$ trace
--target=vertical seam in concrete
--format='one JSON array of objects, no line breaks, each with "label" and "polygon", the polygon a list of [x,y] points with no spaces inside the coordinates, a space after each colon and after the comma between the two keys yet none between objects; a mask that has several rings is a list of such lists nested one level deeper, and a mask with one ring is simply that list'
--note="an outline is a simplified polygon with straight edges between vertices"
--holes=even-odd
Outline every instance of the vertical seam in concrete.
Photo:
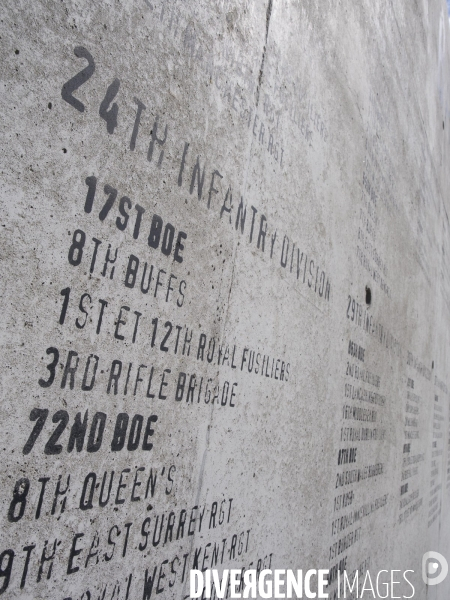
[{"label": "vertical seam in concrete", "polygon": [[[260,89],[262,82],[264,67],[267,42],[272,11],[273,0],[268,0],[268,3],[266,11],[266,26],[264,43],[260,67],[256,92],[255,115],[256,115],[258,109],[259,101]],[[246,166],[245,165],[243,184],[243,191],[245,195],[247,184],[247,179],[249,162],[251,159],[253,143],[253,137],[251,134],[251,128],[250,130],[251,141],[250,144],[250,150]]]},{"label": "vertical seam in concrete", "polygon": [[266,28],[264,45],[259,73],[258,82],[256,93],[256,108],[258,107],[259,101],[259,97],[260,89],[262,81],[264,66],[266,50],[269,29],[271,16],[272,12],[272,6],[273,0],[268,0],[268,3],[266,11]]},{"label": "vertical seam in concrete", "polygon": [[[206,461],[206,457],[208,452],[210,439],[210,433],[212,425],[214,409],[214,404],[211,407],[210,419],[210,423],[207,427],[206,436],[205,447],[203,453],[201,466],[200,468],[197,492],[195,500],[195,506],[198,506],[198,504],[203,483],[203,478],[205,467]],[[186,588],[190,585],[190,576],[187,576],[182,588],[182,592],[181,597],[182,600],[188,597]],[[189,555],[191,555],[195,540],[196,536],[195,533],[191,539],[189,547]]]},{"label": "vertical seam in concrete", "polygon": [[[266,11],[266,23],[264,44],[263,49],[260,67],[256,92],[255,115],[258,108],[260,91],[263,75],[268,36],[272,12],[273,0],[268,0]],[[228,315],[231,293],[234,280],[234,274],[237,251],[237,246],[235,246],[233,253],[233,261],[230,285],[228,294],[227,309],[223,324],[224,329],[228,319]],[[251,158],[253,143],[253,136],[251,137],[250,150],[244,172],[243,188],[243,192],[245,195],[247,184],[247,180],[248,168]]]}]

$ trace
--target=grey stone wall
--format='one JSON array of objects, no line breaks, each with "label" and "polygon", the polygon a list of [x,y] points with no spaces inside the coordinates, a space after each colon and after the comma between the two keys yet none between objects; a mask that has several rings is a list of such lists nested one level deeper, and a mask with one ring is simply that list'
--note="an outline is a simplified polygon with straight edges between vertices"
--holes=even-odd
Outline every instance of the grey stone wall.
[{"label": "grey stone wall", "polygon": [[448,599],[450,582],[425,586],[421,572],[422,555],[432,549],[450,558],[449,344],[450,340],[449,137],[449,29],[445,1],[354,2],[135,0],[29,2],[5,1],[1,19],[1,283],[1,383],[0,592],[5,598],[94,600],[188,597],[190,568],[329,569],[329,598],[337,597],[339,572],[398,570],[399,583],[390,595],[410,596],[411,588],[400,573],[409,569],[416,598]]}]

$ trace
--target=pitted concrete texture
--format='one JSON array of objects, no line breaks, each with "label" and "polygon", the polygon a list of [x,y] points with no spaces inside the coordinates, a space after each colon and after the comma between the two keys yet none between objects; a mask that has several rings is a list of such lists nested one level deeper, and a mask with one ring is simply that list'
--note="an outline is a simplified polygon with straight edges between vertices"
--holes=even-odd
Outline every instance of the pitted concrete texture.
[{"label": "pitted concrete texture", "polygon": [[422,555],[432,550],[450,559],[449,345],[450,341],[449,108],[449,24],[444,1],[321,2],[290,0],[177,0],[37,1],[5,0],[1,20],[1,182],[2,382],[0,594],[5,598],[60,600],[129,600],[188,597],[190,569],[329,569],[327,594],[336,599],[344,570],[353,577],[358,569],[360,593],[367,573],[380,584],[375,596],[408,597],[444,600],[450,596],[450,577],[437,586],[422,580]]}]

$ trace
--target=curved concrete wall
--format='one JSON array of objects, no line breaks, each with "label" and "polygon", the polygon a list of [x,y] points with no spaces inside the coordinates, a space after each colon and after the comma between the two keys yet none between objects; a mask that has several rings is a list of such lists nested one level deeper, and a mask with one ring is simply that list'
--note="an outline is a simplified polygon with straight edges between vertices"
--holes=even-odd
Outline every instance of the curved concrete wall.
[{"label": "curved concrete wall", "polygon": [[411,587],[401,573],[407,570],[417,598],[448,598],[450,582],[426,586],[421,573],[423,553],[436,550],[450,559],[449,337],[450,332],[449,145],[449,30],[445,2],[322,2],[289,0],[195,2],[176,0],[22,2],[6,2],[2,12],[1,183],[2,211],[2,393],[0,593],[6,598],[94,600],[189,596],[189,569],[329,569],[328,597],[338,597],[338,572],[398,570],[391,597],[411,595]]}]

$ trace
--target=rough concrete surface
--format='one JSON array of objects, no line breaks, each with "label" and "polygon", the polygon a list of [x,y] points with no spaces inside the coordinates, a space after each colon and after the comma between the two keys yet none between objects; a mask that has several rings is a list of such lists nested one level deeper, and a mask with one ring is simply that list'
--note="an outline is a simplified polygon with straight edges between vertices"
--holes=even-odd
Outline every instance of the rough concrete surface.
[{"label": "rough concrete surface", "polygon": [[450,576],[441,585],[425,585],[422,579],[422,555],[435,550],[450,559],[449,345],[450,341],[449,134],[449,23],[444,0],[316,2],[312,0],[175,0],[37,1],[5,0],[1,17],[1,294],[1,380],[0,593],[6,598],[65,600],[128,600],[189,597],[189,569],[329,569],[329,598],[338,597],[338,572],[394,570],[399,581],[388,597],[410,596],[411,588],[401,574],[407,570],[417,599],[443,600],[450,595]]}]

